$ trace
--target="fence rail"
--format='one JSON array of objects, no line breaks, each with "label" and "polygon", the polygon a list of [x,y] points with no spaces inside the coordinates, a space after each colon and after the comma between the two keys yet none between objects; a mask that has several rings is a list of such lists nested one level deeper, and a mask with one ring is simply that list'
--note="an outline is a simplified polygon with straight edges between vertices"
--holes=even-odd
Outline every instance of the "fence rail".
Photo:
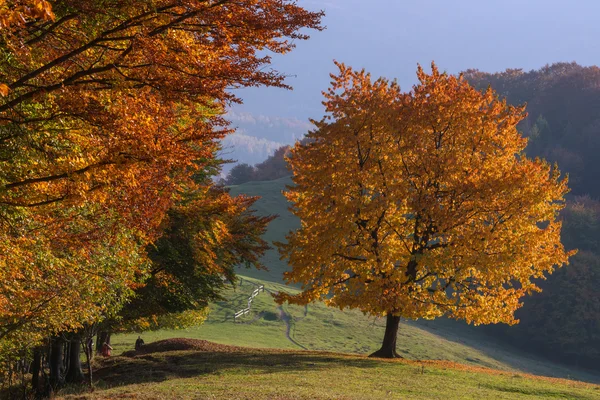
[{"label": "fence rail", "polygon": [[234,314],[234,322],[236,322],[238,318],[240,318],[245,315],[246,315],[250,312],[253,299],[261,292],[264,292],[264,285],[261,284],[255,289],[249,297],[248,299],[247,308],[244,309],[239,311]]},{"label": "fence rail", "polygon": [[249,313],[250,312],[250,308],[246,308],[246,309],[241,310],[235,313],[234,316],[234,321],[238,318]]}]

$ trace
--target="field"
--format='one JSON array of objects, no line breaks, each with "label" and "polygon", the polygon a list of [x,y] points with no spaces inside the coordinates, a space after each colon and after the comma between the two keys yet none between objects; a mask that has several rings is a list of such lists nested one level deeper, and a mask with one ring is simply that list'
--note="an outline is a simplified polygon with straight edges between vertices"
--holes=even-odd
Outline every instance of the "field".
[{"label": "field", "polygon": [[[147,343],[165,339],[183,337],[248,348],[241,355],[232,353],[186,353],[150,355],[137,359],[115,358],[116,370],[107,367],[108,375],[102,375],[101,385],[113,386],[115,380],[130,380],[121,369],[151,367],[152,375],[140,377],[122,387],[99,391],[94,398],[119,394],[126,397],[141,390],[150,398],[195,396],[213,398],[364,398],[366,393],[371,398],[384,398],[387,393],[404,398],[549,398],[600,398],[600,390],[571,383],[525,378],[525,374],[530,374],[600,383],[598,373],[566,367],[525,353],[493,339],[480,330],[459,322],[447,320],[402,322],[398,340],[398,351],[407,361],[389,363],[370,360],[363,357],[379,348],[384,329],[384,321],[355,311],[333,309],[319,303],[304,307],[276,304],[271,295],[279,291],[293,292],[298,289],[283,284],[283,272],[288,268],[273,249],[263,259],[269,271],[240,270],[241,284],[224,292],[225,300],[211,305],[211,314],[202,326],[176,331],[145,332],[141,335]],[[268,241],[281,240],[288,231],[298,226],[298,222],[289,212],[280,191],[290,180],[285,178],[270,182],[252,182],[232,188],[232,192],[263,196],[254,207],[262,214],[279,214],[279,218],[272,222],[265,237]],[[132,349],[138,334],[124,334],[113,337],[115,355]],[[233,313],[246,307],[249,295],[260,285],[265,285],[265,291],[254,298],[250,314],[234,322]],[[185,366],[184,371],[170,371],[174,362]],[[258,360],[258,354],[266,354],[263,366]],[[314,351],[336,352],[332,356]],[[152,376],[162,370],[160,379]]]},{"label": "field", "polygon": [[[211,314],[203,325],[185,330],[148,332],[142,335],[146,343],[169,338],[182,337],[207,340],[223,344],[259,348],[269,348],[297,350],[305,349],[367,355],[378,349],[384,330],[384,320],[366,316],[356,311],[345,311],[329,308],[322,304],[315,304],[304,307],[286,305],[278,306],[269,294],[280,290],[293,291],[288,286],[244,277],[240,287],[226,291],[227,300],[211,305]],[[570,368],[528,355],[506,345],[498,343],[478,330],[458,322],[447,320],[407,322],[401,324],[398,340],[398,352],[408,360],[445,360],[476,367],[484,367],[502,370],[600,383],[600,377],[592,372]],[[234,323],[233,314],[246,306],[248,297],[259,282],[264,283],[266,291],[254,298],[250,314]],[[133,349],[137,334],[116,335],[112,342],[116,354]],[[289,325],[289,339],[286,334]]]},{"label": "field", "polygon": [[600,386],[555,379],[546,379],[520,374],[457,365],[442,361],[414,362],[402,360],[387,361],[370,359],[361,356],[319,352],[225,348],[212,349],[209,343],[203,343],[200,350],[172,351],[155,346],[154,352],[133,357],[117,357],[104,361],[98,373],[102,378],[102,382],[93,393],[85,393],[72,388],[70,393],[64,390],[61,399],[163,399],[167,398],[188,399],[432,399],[529,399],[535,398],[600,399]]}]

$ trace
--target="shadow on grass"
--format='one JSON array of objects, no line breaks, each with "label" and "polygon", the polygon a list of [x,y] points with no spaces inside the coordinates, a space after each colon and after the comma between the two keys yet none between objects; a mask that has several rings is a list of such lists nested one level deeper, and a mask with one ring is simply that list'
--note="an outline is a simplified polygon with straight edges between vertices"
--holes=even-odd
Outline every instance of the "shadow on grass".
[{"label": "shadow on grass", "polygon": [[[520,348],[512,346],[482,331],[463,322],[442,318],[433,321],[409,321],[405,323],[441,337],[450,342],[454,342],[474,349],[499,362],[526,373],[543,376],[547,376],[581,381],[600,385],[600,372],[555,362],[533,353],[529,353]],[[472,361],[484,367],[494,368],[494,366],[483,363],[478,359],[471,360],[467,358],[467,361]]]},{"label": "shadow on grass", "polygon": [[245,374],[247,370],[261,374],[323,370],[336,366],[368,368],[379,366],[380,362],[370,359],[354,359],[335,356],[295,353],[237,352],[177,351],[165,353],[154,353],[132,357],[117,357],[103,361],[101,368],[95,372],[95,378],[100,382],[100,386],[116,387],[151,382],[160,382],[170,379],[198,377],[209,374],[214,374],[218,375],[225,372],[229,374]]}]

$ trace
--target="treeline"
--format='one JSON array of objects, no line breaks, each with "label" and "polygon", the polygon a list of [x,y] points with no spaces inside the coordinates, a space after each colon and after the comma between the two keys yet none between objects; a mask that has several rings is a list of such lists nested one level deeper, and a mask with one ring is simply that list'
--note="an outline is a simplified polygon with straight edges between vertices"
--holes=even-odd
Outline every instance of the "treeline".
[{"label": "treeline", "polygon": [[570,174],[569,185],[574,195],[589,195],[595,198],[600,198],[600,187],[597,183],[600,172],[600,161],[597,156],[600,150],[600,68],[595,66],[584,67],[574,63],[556,63],[537,70],[527,72],[517,69],[491,74],[469,69],[464,74],[466,79],[475,86],[483,90],[489,85],[511,104],[527,104],[528,116],[519,127],[529,139],[527,155],[542,157],[552,162],[557,162],[561,170]]},{"label": "treeline", "polygon": [[580,253],[571,258],[569,266],[558,270],[545,281],[540,283],[544,292],[525,298],[523,308],[515,313],[521,322],[513,327],[496,326],[489,329],[492,333],[500,335],[529,350],[533,349],[548,357],[597,369],[600,361],[600,285],[600,188],[597,181],[600,174],[600,88],[600,67],[582,67],[575,63],[557,63],[530,72],[514,69],[492,74],[470,69],[463,74],[469,82],[482,90],[490,86],[514,105],[527,103],[528,116],[519,127],[529,139],[526,155],[541,157],[558,164],[561,171],[569,174],[569,186],[573,189],[563,214],[563,242],[568,249],[578,248]]},{"label": "treeline", "polygon": [[254,166],[244,163],[235,165],[232,169],[221,183],[225,185],[237,185],[252,181],[264,181],[275,180],[292,174],[285,159],[286,156],[289,152],[290,146],[282,146],[274,152],[274,154],[268,157],[265,161]]},{"label": "treeline", "polygon": [[[254,216],[250,210],[255,197],[231,197],[225,189],[213,185],[213,177],[219,172],[218,141],[232,132],[223,116],[226,107],[241,100],[231,93],[231,88],[266,86],[286,88],[283,74],[265,67],[271,62],[262,52],[286,53],[292,50],[294,41],[308,39],[305,28],[320,29],[321,12],[310,12],[287,0],[230,1],[156,0],[148,1],[12,0],[0,9],[0,276],[0,387],[6,387],[27,376],[32,376],[29,386],[24,382],[22,395],[30,389],[44,396],[65,383],[83,381],[80,353],[93,357],[93,337],[100,347],[109,341],[111,332],[193,325],[205,319],[207,302],[217,298],[226,281],[235,281],[234,266],[241,264],[255,268],[267,246],[260,237],[271,218]],[[92,383],[92,370],[88,367],[88,380]]]}]

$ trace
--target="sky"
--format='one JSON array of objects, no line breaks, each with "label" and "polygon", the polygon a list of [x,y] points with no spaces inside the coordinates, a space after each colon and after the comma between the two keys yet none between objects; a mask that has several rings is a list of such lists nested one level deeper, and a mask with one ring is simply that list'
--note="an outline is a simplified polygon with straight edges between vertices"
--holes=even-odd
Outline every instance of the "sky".
[{"label": "sky", "polygon": [[434,61],[440,69],[453,74],[473,68],[488,72],[502,71],[508,68],[537,69],[547,64],[562,61],[574,61],[586,66],[600,64],[600,0],[328,0],[299,0],[298,4],[312,10],[324,10],[326,14],[323,22],[327,29],[322,32],[310,32],[311,40],[297,42],[297,48],[291,53],[273,58],[273,67],[289,76],[287,83],[294,87],[293,91],[270,88],[242,89],[236,92],[245,102],[231,110],[230,119],[240,130],[237,135],[252,141],[254,136],[272,143],[271,147],[284,143],[290,143],[302,136],[310,127],[309,118],[321,119],[323,112],[321,92],[329,86],[329,74],[335,72],[334,59],[356,68],[365,68],[374,75],[397,79],[404,90],[408,91],[415,82],[417,63],[427,67]]}]

